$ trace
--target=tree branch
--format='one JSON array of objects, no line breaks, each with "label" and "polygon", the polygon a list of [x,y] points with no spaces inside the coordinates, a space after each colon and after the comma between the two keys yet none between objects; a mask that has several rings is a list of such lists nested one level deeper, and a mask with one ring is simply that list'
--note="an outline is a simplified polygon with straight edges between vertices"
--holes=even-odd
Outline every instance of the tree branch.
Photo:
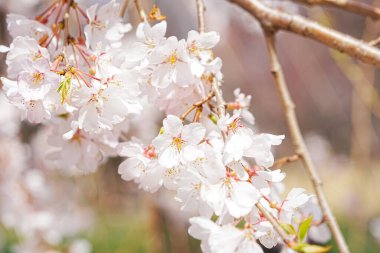
[{"label": "tree branch", "polygon": [[120,8],[120,14],[119,12],[120,17],[122,17],[123,18],[128,8],[130,0],[124,0]]},{"label": "tree branch", "polygon": [[336,242],[341,253],[348,253],[349,251],[348,247],[332,212],[331,211],[322,188],[322,182],[315,168],[305,144],[298,122],[295,111],[295,106],[293,102],[286,83],[280,62],[279,61],[275,46],[274,35],[273,31],[268,30],[264,27],[264,32],[271,65],[271,69],[281,100],[283,107],[284,107],[286,120],[295,151],[300,157],[311,180],[322,211],[325,218],[329,225]]},{"label": "tree branch", "polygon": [[147,18],[147,16],[144,10],[140,5],[140,4],[139,0],[134,0],[134,3],[137,11],[142,22],[144,22]]},{"label": "tree branch", "polygon": [[68,40],[69,36],[69,24],[70,14],[70,10],[74,1],[75,0],[69,0],[66,7],[63,18],[64,26],[63,44],[64,46],[67,45]]},{"label": "tree branch", "polygon": [[350,0],[292,0],[292,1],[311,6],[315,6],[316,5],[333,7],[348,11],[354,13],[364,16],[367,16],[377,21],[380,17],[380,8],[364,3],[358,1]]},{"label": "tree branch", "polygon": [[291,247],[292,245],[293,244],[289,241],[289,237],[287,235],[276,220],[260,203],[256,203],[256,206],[259,210],[264,216],[271,224],[276,231],[282,239],[287,246]]},{"label": "tree branch", "polygon": [[275,161],[272,167],[275,168],[279,168],[288,163],[294,162],[300,159],[300,156],[297,154],[294,155],[285,157],[283,157]]},{"label": "tree branch", "polygon": [[199,31],[200,33],[204,33],[205,31],[205,25],[204,16],[205,8],[204,1],[202,0],[196,0],[197,9],[197,13],[198,21]]},{"label": "tree branch", "polygon": [[354,38],[326,27],[302,17],[298,15],[292,15],[285,12],[269,8],[258,0],[229,0],[229,1],[238,5],[250,13],[266,28],[272,30],[286,30],[318,41],[330,47],[340,51],[369,64],[380,67],[380,50],[369,45],[363,41]]}]

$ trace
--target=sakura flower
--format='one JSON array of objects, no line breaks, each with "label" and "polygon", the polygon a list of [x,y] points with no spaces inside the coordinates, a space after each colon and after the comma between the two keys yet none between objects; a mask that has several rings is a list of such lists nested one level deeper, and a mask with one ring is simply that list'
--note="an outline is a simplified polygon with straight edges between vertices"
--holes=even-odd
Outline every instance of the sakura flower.
[{"label": "sakura flower", "polygon": [[48,141],[51,146],[59,148],[58,150],[55,150],[48,154],[48,158],[56,161],[57,165],[61,168],[73,168],[76,173],[87,173],[94,172],[97,168],[102,158],[102,155],[98,147],[94,140],[87,134],[79,129],[77,122],[72,122],[72,130],[66,132],[63,136],[55,135],[51,135]]},{"label": "sakura flower", "polygon": [[256,238],[258,238],[261,244],[265,247],[269,249],[272,248],[277,245],[278,242],[280,238],[279,237],[277,233],[272,226],[269,221],[263,221],[259,223],[260,224],[254,226],[257,232],[255,234]]},{"label": "sakura flower", "polygon": [[48,61],[38,61],[31,65],[26,65],[23,71],[19,74],[18,79],[18,90],[20,94],[24,99],[29,100],[35,100],[44,99],[49,92],[50,92],[51,88],[59,83],[59,79],[57,75],[50,71],[50,65]]},{"label": "sakura flower", "polygon": [[84,28],[84,32],[86,36],[86,41],[87,45],[93,49],[97,48],[98,43],[101,43],[103,48],[109,45],[115,47],[119,47],[120,45],[119,41],[122,39],[125,33],[131,30],[131,26],[129,24],[125,25],[121,23],[122,21],[121,17],[114,14],[119,12],[119,3],[113,0],[106,4],[102,6],[98,9],[98,4],[91,6],[87,11],[87,15],[89,20],[89,24]]},{"label": "sakura flower", "polygon": [[186,168],[179,176],[176,200],[182,203],[181,209],[185,211],[197,211],[201,216],[211,217],[213,212],[211,208],[204,199],[204,195],[210,185],[218,183],[218,179],[225,177],[225,168],[220,158],[214,154],[209,153],[204,156],[206,157],[197,158],[194,162],[188,163]]},{"label": "sakura flower", "polygon": [[328,226],[326,223],[320,223],[323,219],[323,214],[318,204],[318,200],[315,196],[311,196],[313,197],[310,197],[306,204],[301,207],[298,211],[296,215],[298,216],[298,220],[304,220],[309,217],[312,216],[313,218],[313,222],[317,224],[318,225],[312,225],[309,230],[308,232],[308,236],[311,240],[321,244],[325,244],[326,243],[330,240],[332,235]]},{"label": "sakura flower", "polygon": [[257,164],[266,168],[267,168],[273,165],[274,159],[273,155],[271,151],[271,146],[274,145],[280,145],[285,136],[283,135],[275,136],[277,135],[265,134],[259,134],[261,135],[256,135],[252,136],[252,140],[251,144],[244,152],[244,156],[254,158]]},{"label": "sakura flower", "polygon": [[[146,22],[140,23],[137,28],[136,33],[137,41],[130,46],[132,47],[128,49],[127,54],[126,61],[132,63],[141,61],[149,55],[165,38],[165,36],[167,25],[166,21],[162,21],[152,26]],[[144,65],[149,64],[146,62]]]},{"label": "sakura flower", "polygon": [[245,151],[252,145],[253,139],[253,133],[251,129],[245,127],[240,121],[240,111],[239,111],[231,116],[228,114],[218,120],[218,125],[219,129],[227,134],[226,143],[224,149],[224,163],[227,164],[233,161],[238,161],[242,158]]},{"label": "sakura flower", "polygon": [[34,99],[29,96],[27,98],[23,98],[20,93],[20,89],[17,84],[17,82],[9,80],[5,78],[1,78],[1,80],[4,85],[4,89],[7,93],[8,98],[12,104],[21,109],[22,113],[22,118],[27,118],[29,122],[34,123],[40,123],[45,120],[51,118],[50,106],[49,102],[45,100],[39,99]]},{"label": "sakura flower", "polygon": [[44,44],[48,39],[52,32],[50,28],[35,20],[31,20],[21,15],[15,14],[7,14],[7,20],[8,30],[13,38],[20,36],[25,37],[29,37],[35,39],[40,44]]},{"label": "sakura flower", "polygon": [[191,64],[191,69],[193,74],[198,77],[201,77],[205,69],[204,64],[213,59],[213,52],[210,50],[219,42],[220,36],[215,32],[200,33],[193,30],[189,31],[186,43],[187,43],[187,47],[189,54],[194,57],[194,58]]},{"label": "sakura flower", "polygon": [[150,64],[156,64],[158,65],[154,70],[152,74],[152,85],[156,87],[162,88],[166,88],[169,84],[174,83],[180,86],[185,86],[189,85],[193,83],[194,79],[189,62],[190,60],[185,47],[185,41],[183,40],[178,41],[177,37],[169,37],[158,47],[153,51],[149,58]]},{"label": "sakura flower", "polygon": [[221,226],[216,225],[211,221],[201,217],[195,217],[190,219],[191,225],[189,229],[189,234],[202,241],[201,245],[203,252],[218,253],[240,253],[253,252],[262,253],[263,251],[259,244],[257,242],[255,238],[255,234],[251,228],[247,227],[243,229],[239,229],[234,226],[230,224]]},{"label": "sakura flower", "polygon": [[120,145],[119,150],[119,154],[122,156],[130,157],[120,164],[118,171],[124,180],[128,181],[133,180],[138,183],[140,187],[146,191],[153,192],[157,191],[161,186],[163,184],[163,180],[158,179],[163,177],[159,174],[164,174],[164,169],[158,163],[157,159],[157,155],[153,146],[150,146],[146,148],[143,148],[142,144],[135,140],[132,142],[125,143]]},{"label": "sakura flower", "polygon": [[153,140],[153,144],[159,152],[159,156],[158,160],[163,167],[170,168],[177,166],[182,162],[189,162],[193,161],[201,155],[201,150],[196,146],[205,138],[205,129],[201,124],[197,123],[193,123],[184,126],[179,118],[173,115],[169,115],[163,122],[163,133],[158,136]]},{"label": "sakura flower", "polygon": [[39,46],[38,42],[34,39],[27,37],[16,37],[13,41],[9,51],[7,55],[6,62],[8,69],[8,78],[17,78],[18,74],[24,70],[24,66],[28,64],[36,62],[41,60],[45,61],[49,61],[50,57],[48,52],[46,48],[43,48]]},{"label": "sakura flower", "polygon": [[306,189],[298,188],[293,188],[288,194],[281,207],[280,216],[281,221],[292,224],[292,219],[294,215],[294,211],[299,208],[306,204],[309,200],[310,196],[304,193]]},{"label": "sakura flower", "polygon": [[201,246],[202,252],[208,253],[212,252],[211,250],[208,242],[211,232],[218,229],[218,226],[213,222],[209,219],[204,217],[193,217],[189,219],[190,224],[191,224],[188,230],[188,233],[195,238],[201,240]]},{"label": "sakura flower", "polygon": [[74,103],[79,107],[80,107],[78,120],[80,128],[90,132],[99,132],[104,129],[107,130],[111,130],[115,124],[121,123],[129,114],[134,114],[140,112],[142,108],[136,99],[135,96],[139,93],[137,85],[128,82],[126,75],[120,75],[108,80],[107,83],[93,82],[93,87],[83,87],[79,90],[73,96]]},{"label": "sakura flower", "polygon": [[202,194],[203,199],[208,203],[213,210],[215,214],[219,216],[227,213],[235,218],[239,218],[248,214],[252,210],[253,206],[257,203],[259,198],[259,194],[255,187],[251,183],[243,181],[238,181],[233,179],[231,175],[226,175],[225,177],[219,178],[219,182],[216,184],[210,185],[206,188]]},{"label": "sakura flower", "polygon": [[250,111],[249,110],[250,103],[251,101],[251,97],[250,95],[246,96],[245,94],[241,93],[240,88],[238,88],[234,90],[235,101],[232,103],[230,103],[226,106],[230,109],[237,110],[241,110],[241,115],[242,119],[248,123],[253,125],[254,123],[254,117]]}]

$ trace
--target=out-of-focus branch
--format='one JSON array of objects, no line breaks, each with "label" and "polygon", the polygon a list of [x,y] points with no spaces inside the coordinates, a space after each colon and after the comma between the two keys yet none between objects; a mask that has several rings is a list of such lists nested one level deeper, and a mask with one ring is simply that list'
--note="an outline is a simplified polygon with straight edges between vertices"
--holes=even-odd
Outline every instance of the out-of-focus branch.
[{"label": "out-of-focus branch", "polygon": [[358,1],[350,0],[291,0],[302,4],[306,4],[312,6],[316,5],[323,6],[328,6],[337,8],[361,15],[370,17],[375,20],[379,19],[380,17],[380,8],[364,3]]},{"label": "out-of-focus branch", "polygon": [[[215,77],[213,77],[212,86],[212,90],[215,97],[217,110],[219,118],[224,116],[225,114],[225,102],[222,95],[222,92],[218,83]],[[205,32],[205,25],[204,20],[205,8],[203,0],[194,0],[196,1],[199,31],[201,33]]]},{"label": "out-of-focus branch", "polygon": [[197,12],[198,21],[199,31],[200,33],[204,33],[205,31],[205,25],[204,16],[205,8],[204,1],[202,0],[196,0]]},{"label": "out-of-focus branch", "polygon": [[380,45],[380,37],[378,38],[368,42],[369,45],[372,46],[376,46]]},{"label": "out-of-focus branch", "polygon": [[72,5],[74,1],[73,0],[69,0],[66,7],[63,18],[64,26],[64,30],[63,45],[67,45],[67,43],[69,35],[69,26],[70,12]]},{"label": "out-of-focus branch", "polygon": [[376,117],[380,118],[380,94],[377,89],[373,87],[367,79],[366,75],[360,66],[351,61],[347,56],[340,54],[335,53],[331,53],[331,55],[340,69],[351,82],[353,86],[355,93],[359,96],[366,106]]},{"label": "out-of-focus branch", "polygon": [[276,220],[265,208],[264,206],[263,206],[259,203],[257,203],[256,206],[263,215],[271,224],[276,231],[280,236],[286,245],[290,247],[292,246],[288,236],[287,235]]},{"label": "out-of-focus branch", "polygon": [[140,4],[139,0],[134,0],[134,3],[137,11],[141,20],[141,21],[145,21],[147,18],[147,16],[144,10],[140,5]]},{"label": "out-of-focus branch", "polygon": [[120,17],[124,17],[129,5],[130,0],[124,0],[120,8],[120,14],[119,12]]},{"label": "out-of-focus branch", "polygon": [[285,112],[285,116],[291,138],[296,154],[299,155],[310,178],[324,216],[329,225],[335,240],[341,253],[348,253],[349,251],[348,247],[332,212],[331,211],[322,188],[322,182],[313,164],[308,150],[306,147],[298,122],[295,111],[295,106],[293,102],[287,86],[280,62],[279,61],[275,46],[274,33],[264,27],[264,33],[271,65],[271,71],[273,75]]},{"label": "out-of-focus branch", "polygon": [[315,22],[309,20],[298,15],[292,15],[285,12],[270,8],[258,0],[229,0],[229,1],[238,5],[250,13],[265,27],[272,30],[286,30],[318,41],[330,47],[340,51],[369,64],[380,67],[380,50],[369,45],[363,41],[357,39],[321,25]]},{"label": "out-of-focus branch", "polygon": [[294,162],[300,159],[300,156],[297,154],[294,155],[280,158],[279,159],[275,161],[272,167],[275,168],[279,168],[288,163]]}]

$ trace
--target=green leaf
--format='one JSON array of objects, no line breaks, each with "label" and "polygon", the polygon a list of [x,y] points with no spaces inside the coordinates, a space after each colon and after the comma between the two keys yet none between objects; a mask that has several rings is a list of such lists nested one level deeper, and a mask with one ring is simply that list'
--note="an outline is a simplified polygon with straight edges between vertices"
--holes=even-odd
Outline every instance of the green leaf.
[{"label": "green leaf", "polygon": [[290,224],[284,223],[280,223],[281,228],[289,235],[297,235],[297,233],[294,227]]},{"label": "green leaf", "polygon": [[298,236],[299,242],[303,242],[305,238],[310,227],[311,223],[313,219],[313,216],[310,216],[302,222],[299,227],[298,234]]},{"label": "green leaf", "polygon": [[296,251],[298,252],[305,253],[325,253],[331,250],[331,246],[326,246],[312,245],[305,243],[299,243],[294,245],[291,248]]},{"label": "green leaf", "polygon": [[307,253],[325,253],[329,251],[330,251],[331,247],[332,246],[327,246],[311,245],[306,245],[302,248],[302,252]]},{"label": "green leaf", "polygon": [[212,114],[209,114],[208,116],[211,121],[215,124],[217,124],[218,119],[216,115]]},{"label": "green leaf", "polygon": [[63,104],[68,98],[70,94],[71,90],[71,78],[69,77],[65,77],[63,81],[60,84],[57,90],[58,93],[61,93],[61,103]]}]

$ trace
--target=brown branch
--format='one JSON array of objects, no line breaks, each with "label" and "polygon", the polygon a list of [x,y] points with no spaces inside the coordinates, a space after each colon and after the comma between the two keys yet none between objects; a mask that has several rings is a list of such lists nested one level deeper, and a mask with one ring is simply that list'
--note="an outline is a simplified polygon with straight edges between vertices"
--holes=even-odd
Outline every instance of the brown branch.
[{"label": "brown branch", "polygon": [[205,8],[204,1],[202,0],[196,0],[197,9],[197,13],[198,21],[199,31],[200,33],[204,33],[205,31],[205,25],[204,16]]},{"label": "brown branch", "polygon": [[294,162],[300,159],[300,156],[297,154],[294,155],[285,157],[279,159],[275,161],[272,167],[275,168],[279,168],[288,163]]},{"label": "brown branch", "polygon": [[276,231],[282,239],[287,246],[292,247],[292,243],[287,235],[276,220],[260,203],[256,203],[256,206],[259,210],[264,216],[271,224]]},{"label": "brown branch", "polygon": [[349,251],[348,247],[328,203],[322,188],[322,182],[313,164],[308,150],[306,147],[298,122],[295,111],[295,106],[290,95],[278,57],[275,46],[274,33],[264,28],[263,27],[271,65],[271,69],[276,85],[278,91],[281,98],[282,106],[284,107],[286,120],[295,152],[299,155],[310,178],[324,216],[326,218],[336,242],[341,253],[348,253]]},{"label": "brown branch", "polygon": [[298,15],[292,15],[282,11],[272,9],[265,5],[260,0],[229,0],[229,1],[238,5],[254,16],[266,29],[276,30],[276,29],[289,31],[318,41],[330,47],[340,51],[369,64],[380,67],[380,50],[369,45],[362,41],[334,30],[326,27],[302,17]]},{"label": "brown branch", "polygon": [[147,18],[147,16],[144,10],[140,5],[140,4],[139,0],[134,0],[134,3],[137,11],[141,20],[141,21],[145,21]]},{"label": "brown branch", "polygon": [[216,79],[216,77],[212,78],[214,79],[212,83],[212,88],[215,96],[216,102],[216,106],[219,118],[223,117],[225,114],[225,102],[222,95],[222,92]]},{"label": "brown branch", "polygon": [[180,118],[183,122],[187,116],[195,109],[199,108],[204,104],[211,100],[211,99],[214,95],[213,91],[212,93],[211,91],[208,96],[199,101],[195,103],[189,108],[184,112]]},{"label": "brown branch", "polygon": [[120,8],[119,16],[123,18],[124,17],[129,5],[130,0],[124,0]]},{"label": "brown branch", "polygon": [[376,46],[380,45],[380,37],[378,38],[368,42],[369,45],[372,46]]},{"label": "brown branch", "polygon": [[380,94],[378,90],[368,81],[368,77],[363,69],[352,61],[350,58],[345,55],[340,54],[331,52],[331,56],[337,65],[338,67],[351,83],[353,87],[354,92],[358,95],[364,104],[373,115],[380,118]]},{"label": "brown branch", "polygon": [[63,18],[64,26],[63,44],[64,46],[67,45],[69,36],[69,24],[70,14],[70,10],[74,1],[75,0],[69,0],[66,7]]},{"label": "brown branch", "polygon": [[326,6],[333,7],[345,10],[354,13],[364,16],[367,16],[375,20],[379,19],[380,17],[380,8],[364,3],[358,1],[350,0],[292,0],[292,1],[312,6],[318,5],[322,6]]},{"label": "brown branch", "polygon": [[[216,106],[219,118],[224,116],[225,114],[225,102],[222,95],[222,92],[217,81],[216,77],[212,77],[212,90],[216,100]],[[205,25],[204,20],[205,8],[203,0],[195,0],[197,5],[197,14],[198,18],[199,32],[204,34],[205,30]]]}]

